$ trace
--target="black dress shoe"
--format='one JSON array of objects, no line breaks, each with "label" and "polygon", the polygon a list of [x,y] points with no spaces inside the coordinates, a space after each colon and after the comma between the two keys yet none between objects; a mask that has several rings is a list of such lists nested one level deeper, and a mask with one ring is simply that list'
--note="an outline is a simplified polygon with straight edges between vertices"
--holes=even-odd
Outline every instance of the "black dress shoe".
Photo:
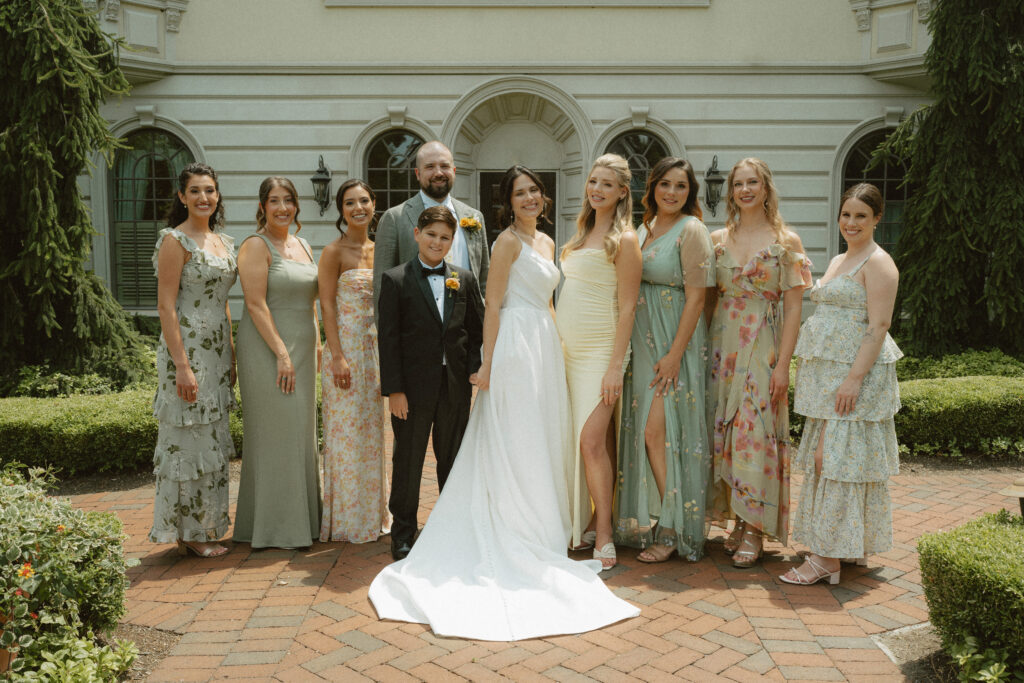
[{"label": "black dress shoe", "polygon": [[394,560],[398,561],[407,557],[411,550],[412,544],[408,541],[393,541],[391,545],[391,553]]}]

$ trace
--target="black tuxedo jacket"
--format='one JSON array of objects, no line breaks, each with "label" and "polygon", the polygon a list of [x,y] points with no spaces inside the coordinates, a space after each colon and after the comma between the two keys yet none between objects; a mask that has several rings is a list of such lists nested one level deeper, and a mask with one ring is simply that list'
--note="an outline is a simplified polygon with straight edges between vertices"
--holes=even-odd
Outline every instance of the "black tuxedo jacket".
[{"label": "black tuxedo jacket", "polygon": [[471,395],[469,376],[479,368],[481,361],[483,302],[477,280],[471,271],[445,263],[445,279],[456,273],[460,285],[457,290],[445,287],[444,318],[440,315],[428,282],[418,258],[384,272],[381,281],[379,305],[378,340],[382,394],[405,393],[411,405],[430,403],[437,399],[440,389],[442,358],[445,357],[450,401],[469,401]]}]

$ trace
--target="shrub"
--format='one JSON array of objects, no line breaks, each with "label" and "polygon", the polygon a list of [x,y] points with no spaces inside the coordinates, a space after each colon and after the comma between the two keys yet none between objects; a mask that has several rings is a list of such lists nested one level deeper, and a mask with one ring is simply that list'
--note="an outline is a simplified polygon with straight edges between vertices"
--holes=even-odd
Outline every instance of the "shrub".
[{"label": "shrub", "polygon": [[[19,398],[0,399],[0,463],[17,462],[33,466],[46,466],[59,469],[62,476],[93,472],[142,470],[151,467],[157,432],[157,422],[152,414],[153,389],[136,389],[123,392],[98,396],[74,396],[53,399]],[[237,451],[241,452],[241,413],[231,415],[231,430]]]},{"label": "shrub", "polygon": [[0,612],[7,617],[0,646],[18,651],[11,670],[15,673],[33,668],[55,652],[65,648],[96,659],[97,667],[102,661],[111,662],[108,648],[85,647],[77,642],[93,631],[110,631],[123,614],[127,583],[125,568],[138,560],[126,561],[123,554],[123,534],[120,520],[113,513],[87,512],[73,508],[68,501],[46,496],[45,487],[53,482],[53,475],[35,468],[25,477],[13,466],[8,466],[0,474],[0,585]]},{"label": "shrub", "polygon": [[960,353],[937,357],[918,357],[906,356],[896,363],[896,367],[899,380],[927,379],[951,377],[984,376],[1024,377],[1024,362],[997,350],[970,350]]},{"label": "shrub", "polygon": [[[990,514],[950,531],[924,535],[918,543],[922,581],[932,623],[941,637],[945,650],[960,661],[962,666],[1002,662],[1008,671],[1024,671],[1024,520],[1004,510],[996,514]],[[980,643],[992,652],[978,656],[972,644]]]},{"label": "shrub", "polygon": [[[988,452],[994,455],[1011,455],[1020,451],[1024,436],[1024,378],[1002,377],[961,377],[957,378],[915,380],[900,382],[902,409],[895,417],[896,431],[900,444],[913,452],[924,454],[939,450],[955,456],[966,450]],[[999,443],[1006,449],[1000,453]]]}]

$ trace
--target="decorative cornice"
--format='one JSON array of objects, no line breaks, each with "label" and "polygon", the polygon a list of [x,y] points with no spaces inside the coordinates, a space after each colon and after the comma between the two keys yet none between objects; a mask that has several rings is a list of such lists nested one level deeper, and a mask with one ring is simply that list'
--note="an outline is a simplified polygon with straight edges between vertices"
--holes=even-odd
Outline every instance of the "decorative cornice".
[{"label": "decorative cornice", "polygon": [[916,4],[919,22],[926,24],[933,4],[930,0],[917,0]]},{"label": "decorative cornice", "polygon": [[120,0],[106,0],[105,6],[104,17],[107,21],[116,22],[120,20]]}]

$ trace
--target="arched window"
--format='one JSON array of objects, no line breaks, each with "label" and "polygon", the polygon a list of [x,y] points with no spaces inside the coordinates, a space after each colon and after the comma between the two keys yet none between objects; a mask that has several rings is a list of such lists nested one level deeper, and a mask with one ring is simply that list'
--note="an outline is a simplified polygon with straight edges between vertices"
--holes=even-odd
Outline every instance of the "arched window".
[{"label": "arched window", "polygon": [[151,259],[158,231],[164,227],[171,199],[176,189],[177,178],[182,169],[194,160],[190,151],[177,137],[163,130],[148,128],[135,131],[126,136],[127,149],[117,150],[112,173],[113,183],[110,239],[111,249],[111,286],[117,300],[126,308],[152,308],[156,306],[157,281],[154,275]]},{"label": "arched window", "polygon": [[376,195],[376,207],[378,215],[410,198],[418,192],[420,188],[414,173],[416,152],[425,141],[417,135],[404,129],[394,129],[382,133],[371,142],[366,153],[366,180]]},{"label": "arched window", "polygon": [[658,136],[646,131],[635,129],[619,135],[608,145],[606,152],[622,155],[628,162],[632,173],[631,188],[633,203],[633,219],[635,226],[640,224],[644,211],[642,200],[646,183],[652,167],[661,159],[669,154],[667,146]]},{"label": "arched window", "polygon": [[[844,167],[843,178],[843,193],[850,187],[863,182],[872,183],[882,192],[885,203],[885,210],[883,216],[876,229],[875,240],[882,248],[892,254],[902,230],[902,216],[910,188],[902,185],[906,172],[906,166],[902,163],[883,162],[868,171],[868,167],[872,153],[888,136],[890,130],[878,130],[868,134],[856,143],[847,156]],[[844,239],[840,236],[840,251],[845,251],[847,247]]]}]

